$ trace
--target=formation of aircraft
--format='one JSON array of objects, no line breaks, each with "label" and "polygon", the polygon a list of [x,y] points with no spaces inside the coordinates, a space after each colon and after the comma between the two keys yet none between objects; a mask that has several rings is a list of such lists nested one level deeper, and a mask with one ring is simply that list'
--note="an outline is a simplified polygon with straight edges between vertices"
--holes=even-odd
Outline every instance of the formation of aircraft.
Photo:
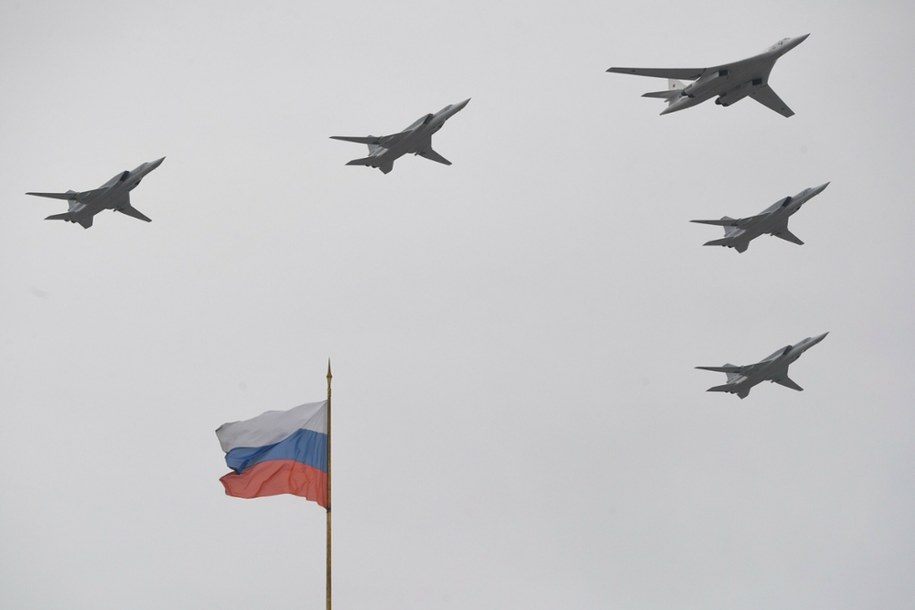
[{"label": "formation of aircraft", "polygon": [[402,131],[394,134],[383,136],[331,136],[332,139],[368,145],[369,156],[349,161],[346,165],[362,165],[376,168],[385,174],[393,170],[394,161],[403,155],[411,153],[445,165],[451,165],[451,162],[438,153],[432,148],[431,137],[443,126],[445,122],[469,103],[470,98],[461,102],[447,106],[436,113],[423,116]]},{"label": "formation of aircraft", "polygon": [[[668,90],[646,93],[643,97],[663,98],[669,106],[660,114],[666,114],[694,106],[713,97],[718,105],[727,106],[748,96],[786,117],[794,114],[768,85],[769,75],[776,61],[807,38],[809,35],[783,39],[762,53],[741,61],[700,69],[610,68],[609,72],[668,78]],[[423,116],[401,132],[384,136],[331,136],[332,139],[368,145],[369,156],[349,161],[346,165],[360,165],[377,168],[384,174],[390,173],[397,158],[411,153],[445,165],[452,164],[432,148],[431,138],[447,121],[469,103],[469,99],[447,106],[436,113]],[[64,193],[29,192],[25,194],[69,201],[68,212],[48,216],[46,220],[63,220],[79,224],[87,229],[92,226],[94,216],[104,209],[111,209],[147,222],[148,218],[130,204],[130,193],[146,175],[161,165],[164,157],[117,175],[97,189],[80,192],[70,190]],[[734,219],[726,216],[719,220],[695,220],[691,222],[722,226],[726,237],[703,244],[730,247],[744,253],[752,239],[766,233],[797,244],[804,243],[788,230],[787,220],[807,201],[828,187],[828,182],[780,200],[756,216]],[[727,384],[713,387],[707,391],[734,393],[745,399],[752,387],[766,380],[800,391],[801,387],[788,377],[788,367],[808,349],[822,341],[828,332],[779,350],[757,363],[741,366],[726,364],[720,367],[695,367],[727,374]],[[695,81],[687,85],[679,79]]]},{"label": "formation of aircraft", "polygon": [[697,369],[720,372],[724,372],[727,376],[727,384],[711,387],[706,391],[733,393],[742,399],[748,395],[752,387],[764,381],[770,381],[798,391],[804,389],[788,377],[788,367],[806,351],[823,340],[827,336],[828,332],[816,337],[809,337],[794,345],[789,345],[775,352],[758,363],[740,366],[731,364],[726,364],[720,367],[710,366],[698,366]]},{"label": "formation of aircraft", "polygon": [[740,253],[746,251],[750,241],[764,234],[768,234],[799,245],[805,243],[788,230],[788,219],[796,212],[811,198],[821,193],[830,184],[828,182],[816,187],[807,188],[795,195],[786,197],[776,202],[757,215],[749,217],[736,219],[725,216],[718,220],[692,220],[691,222],[725,227],[725,238],[705,242],[704,246],[722,246],[735,249]]},{"label": "formation of aircraft", "polygon": [[[643,97],[660,98],[666,101],[669,106],[659,114],[668,114],[694,106],[714,97],[716,104],[726,107],[748,96],[785,117],[791,117],[794,113],[779,97],[768,84],[770,72],[779,58],[805,40],[809,34],[802,36],[782,39],[764,51],[749,58],[734,62],[706,68],[645,68],[611,67],[607,72],[664,78],[668,78],[668,90],[645,93]],[[679,79],[695,81],[687,85]]]},{"label": "formation of aircraft", "polygon": [[88,230],[93,224],[94,216],[105,209],[111,209],[146,222],[152,222],[149,218],[132,206],[130,202],[130,191],[136,187],[145,176],[161,165],[165,157],[145,163],[130,171],[126,170],[112,178],[97,189],[80,192],[69,190],[63,193],[28,192],[27,195],[66,200],[70,204],[67,212],[46,217],[46,220],[62,220],[79,224]]}]

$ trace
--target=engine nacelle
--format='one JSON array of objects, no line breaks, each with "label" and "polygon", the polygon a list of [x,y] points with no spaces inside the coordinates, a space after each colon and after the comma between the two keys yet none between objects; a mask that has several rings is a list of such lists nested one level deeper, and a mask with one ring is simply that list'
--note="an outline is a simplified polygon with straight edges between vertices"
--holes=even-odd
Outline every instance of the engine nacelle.
[{"label": "engine nacelle", "polygon": [[747,96],[753,91],[749,84],[745,84],[718,97],[715,101],[716,104],[727,107],[735,102],[740,100]]}]

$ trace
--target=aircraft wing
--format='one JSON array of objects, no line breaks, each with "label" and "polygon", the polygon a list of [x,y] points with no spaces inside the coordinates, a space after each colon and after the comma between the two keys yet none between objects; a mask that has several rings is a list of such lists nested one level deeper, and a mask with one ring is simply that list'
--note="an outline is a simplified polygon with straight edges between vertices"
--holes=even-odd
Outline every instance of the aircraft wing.
[{"label": "aircraft wing", "polygon": [[694,367],[698,369],[711,371],[718,372],[731,373],[742,374],[747,367],[744,366],[726,365],[717,367],[713,366],[700,366]]},{"label": "aircraft wing", "polygon": [[620,67],[610,67],[607,72],[673,79],[692,80],[698,79],[709,68],[642,68]]},{"label": "aircraft wing", "polygon": [[128,203],[121,207],[116,208],[118,212],[122,213],[124,214],[146,222],[151,222],[151,219],[146,216],[141,212]]},{"label": "aircraft wing", "polygon": [[105,189],[94,189],[88,191],[78,192],[71,190],[64,193],[29,192],[25,193],[28,195],[49,198],[64,200],[76,200],[81,202],[85,202],[92,199]]},{"label": "aircraft wing", "polygon": [[65,200],[69,200],[77,195],[77,192],[59,193],[53,193],[31,192],[27,192],[26,195],[57,199]]},{"label": "aircraft wing", "polygon": [[431,145],[431,136],[421,143],[416,153],[421,156],[432,161],[447,165],[452,165],[452,163],[434,150]]},{"label": "aircraft wing", "polygon": [[750,97],[774,111],[786,117],[790,117],[795,114],[779,97],[771,88],[767,83],[752,90],[749,94]]},{"label": "aircraft wing", "polygon": [[770,235],[774,236],[787,241],[794,243],[798,245],[802,245],[805,243],[792,233],[790,231],[787,226],[787,221],[783,226],[779,227],[771,232],[770,231]]},{"label": "aircraft wing", "polygon": [[772,379],[773,382],[797,391],[803,391],[802,387],[792,380],[785,374],[785,375],[774,376]]},{"label": "aircraft wing", "polygon": [[691,220],[690,222],[727,227],[732,227],[745,228],[753,224],[753,223],[766,217],[766,214],[737,219],[725,218],[718,220]]},{"label": "aircraft wing", "polygon": [[330,136],[331,139],[356,143],[367,144],[380,144],[380,138],[375,136],[358,137],[354,136]]},{"label": "aircraft wing", "polygon": [[449,161],[430,147],[425,149],[418,152],[419,155],[427,159],[446,165],[451,165],[453,164]]},{"label": "aircraft wing", "polygon": [[718,226],[725,226],[723,227],[732,226],[738,227],[739,219],[735,219],[727,218],[728,219],[714,220],[692,220],[689,222]]},{"label": "aircraft wing", "polygon": [[707,370],[717,372],[723,372],[728,374],[747,375],[751,374],[757,367],[761,366],[762,362],[753,364],[739,366],[735,365],[726,365],[717,367],[713,366],[697,366],[696,369]]}]

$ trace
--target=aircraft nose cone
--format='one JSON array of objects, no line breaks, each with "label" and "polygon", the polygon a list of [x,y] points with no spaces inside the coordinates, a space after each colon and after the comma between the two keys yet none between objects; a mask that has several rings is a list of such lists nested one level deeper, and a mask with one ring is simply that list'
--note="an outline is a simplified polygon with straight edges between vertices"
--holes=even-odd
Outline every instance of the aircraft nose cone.
[{"label": "aircraft nose cone", "polygon": [[828,331],[818,336],[813,338],[811,345],[813,345],[817,344],[823,340],[829,333]]},{"label": "aircraft nose cone", "polygon": [[158,168],[162,163],[166,157],[164,155],[163,157],[156,160],[151,163],[151,165],[153,169]]},{"label": "aircraft nose cone", "polygon": [[457,104],[455,104],[455,111],[457,111],[461,110],[468,104],[471,99],[472,98],[467,98],[467,99]]}]

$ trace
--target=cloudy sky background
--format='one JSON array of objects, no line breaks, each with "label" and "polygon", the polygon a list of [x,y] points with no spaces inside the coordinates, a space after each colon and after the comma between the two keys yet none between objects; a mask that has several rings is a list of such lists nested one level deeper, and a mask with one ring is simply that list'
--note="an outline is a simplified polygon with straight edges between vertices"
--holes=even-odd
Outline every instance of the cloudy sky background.
[{"label": "cloudy sky background", "polygon": [[[213,430],[222,423],[323,398],[327,357],[334,363],[334,601],[337,608],[903,609],[915,598],[915,448],[911,177],[915,123],[911,110],[912,4],[903,2],[656,2],[67,3],[10,1],[0,6],[0,196],[4,210],[0,233],[0,407],[0,608],[35,609],[324,607],[324,512],[293,496],[247,501],[225,497],[217,478],[227,471]],[[609,66],[698,67],[746,58],[784,37],[809,33],[811,38],[779,60],[769,83],[797,114],[788,120],[748,99],[725,110],[711,103],[661,118],[662,102],[638,97],[666,81],[603,73]],[[131,194],[152,224],[104,211],[91,229],[42,219],[66,204],[23,196],[23,192],[95,189],[114,174],[165,155],[168,159]],[[473,97],[433,140],[452,168],[405,156],[390,174],[344,164],[366,150],[327,136],[394,133],[424,114]],[[833,183],[790,221],[804,247],[763,236],[744,253],[700,246],[721,232],[689,219],[754,215],[779,198],[827,181]],[[763,383],[746,400],[704,391],[725,378],[693,366],[756,362],[779,347],[829,330],[831,334],[790,369],[804,393]]]}]

